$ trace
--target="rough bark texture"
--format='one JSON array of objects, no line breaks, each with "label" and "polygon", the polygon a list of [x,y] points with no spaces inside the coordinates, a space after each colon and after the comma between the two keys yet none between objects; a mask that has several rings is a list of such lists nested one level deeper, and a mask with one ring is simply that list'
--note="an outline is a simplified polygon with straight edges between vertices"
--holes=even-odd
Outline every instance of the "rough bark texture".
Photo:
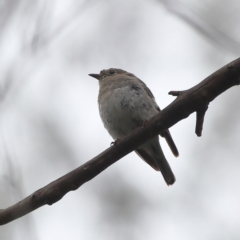
[{"label": "rough bark texture", "polygon": [[64,195],[70,191],[78,189],[80,186],[93,178],[103,171],[112,164],[135,149],[149,139],[159,134],[168,128],[169,128],[181,120],[188,117],[191,113],[196,112],[197,114],[196,131],[197,136],[201,136],[205,112],[208,108],[209,103],[215,99],[219,95],[231,87],[240,84],[240,57],[234,61],[223,67],[192,88],[184,91],[172,91],[168,94],[178,97],[174,101],[159,113],[140,127],[124,138],[116,142],[109,148],[91,160],[74,170],[35,192],[23,200],[8,208],[0,210],[0,225],[3,225],[23,216],[46,204],[50,205],[60,200]]}]

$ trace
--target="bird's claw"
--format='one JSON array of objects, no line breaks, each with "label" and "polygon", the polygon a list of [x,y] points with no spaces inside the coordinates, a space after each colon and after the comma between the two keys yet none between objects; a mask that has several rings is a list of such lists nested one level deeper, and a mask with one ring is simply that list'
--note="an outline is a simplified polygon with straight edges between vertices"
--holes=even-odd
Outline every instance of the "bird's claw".
[{"label": "bird's claw", "polygon": [[110,146],[116,146],[117,142],[121,139],[116,139],[115,141],[111,142]]}]

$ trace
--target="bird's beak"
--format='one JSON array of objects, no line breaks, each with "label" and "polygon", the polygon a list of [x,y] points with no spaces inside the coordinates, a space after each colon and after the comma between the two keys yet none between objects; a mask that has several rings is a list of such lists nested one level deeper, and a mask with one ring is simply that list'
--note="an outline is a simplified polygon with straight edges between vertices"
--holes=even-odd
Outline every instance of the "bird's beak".
[{"label": "bird's beak", "polygon": [[90,76],[99,80],[100,80],[101,75],[99,74],[89,74],[89,76]]}]

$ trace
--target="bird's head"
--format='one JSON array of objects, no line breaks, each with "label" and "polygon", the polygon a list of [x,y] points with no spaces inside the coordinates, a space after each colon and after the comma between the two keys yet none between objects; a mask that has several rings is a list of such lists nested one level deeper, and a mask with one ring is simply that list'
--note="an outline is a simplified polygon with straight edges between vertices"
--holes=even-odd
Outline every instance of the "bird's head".
[{"label": "bird's head", "polygon": [[93,77],[100,81],[101,81],[106,78],[111,77],[115,77],[113,76],[119,75],[134,76],[133,74],[129,73],[128,72],[121,69],[113,68],[109,68],[111,69],[103,70],[98,74],[89,74],[89,76]]}]

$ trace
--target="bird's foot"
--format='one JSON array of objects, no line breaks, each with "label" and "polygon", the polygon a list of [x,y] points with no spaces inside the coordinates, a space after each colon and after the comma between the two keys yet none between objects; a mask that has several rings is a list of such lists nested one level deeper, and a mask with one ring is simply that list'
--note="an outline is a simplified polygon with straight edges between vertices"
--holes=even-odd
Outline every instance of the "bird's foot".
[{"label": "bird's foot", "polygon": [[115,146],[115,148],[120,139],[116,139],[115,141],[111,142],[110,146]]}]

